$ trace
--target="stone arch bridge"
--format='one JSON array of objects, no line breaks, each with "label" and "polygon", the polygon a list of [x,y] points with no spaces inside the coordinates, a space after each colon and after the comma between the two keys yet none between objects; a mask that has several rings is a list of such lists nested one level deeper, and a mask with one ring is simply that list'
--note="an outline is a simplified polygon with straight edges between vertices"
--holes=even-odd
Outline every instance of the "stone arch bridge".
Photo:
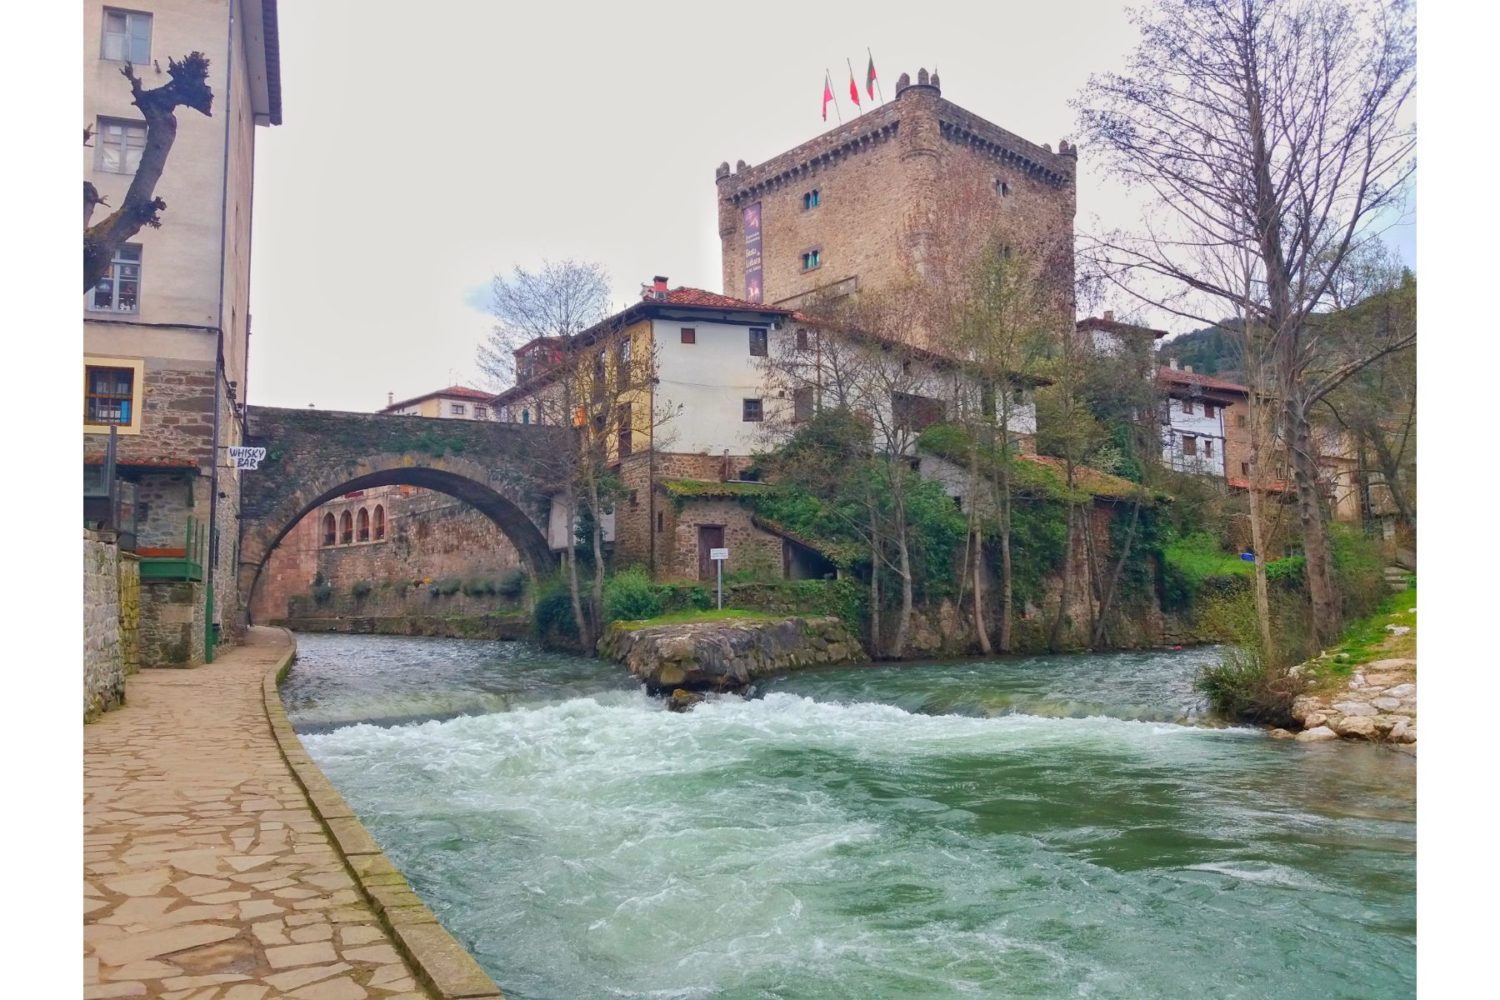
[{"label": "stone arch bridge", "polygon": [[246,444],[268,449],[257,470],[242,472],[238,585],[241,607],[248,608],[262,569],[275,546],[306,513],[347,492],[387,485],[412,485],[448,494],[481,510],[504,532],[533,571],[546,571],[554,562],[546,539],[551,495],[540,475],[540,458],[562,446],[559,429],[533,425],[332,411],[248,406]]}]

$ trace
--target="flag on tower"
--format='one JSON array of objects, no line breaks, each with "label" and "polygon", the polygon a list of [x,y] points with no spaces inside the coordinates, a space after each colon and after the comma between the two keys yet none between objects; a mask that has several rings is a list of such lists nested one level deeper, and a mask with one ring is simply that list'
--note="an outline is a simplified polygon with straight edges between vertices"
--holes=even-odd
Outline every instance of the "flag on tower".
[{"label": "flag on tower", "polygon": [[825,86],[822,104],[822,117],[825,122],[827,116],[826,112],[828,103],[834,99],[834,95],[831,89],[831,81],[825,71]]},{"label": "flag on tower", "polygon": [[852,70],[852,64],[846,57],[846,62],[849,66],[849,87],[850,97],[853,103],[858,107],[860,106],[859,88],[854,74]]},{"label": "flag on tower", "polygon": [[874,99],[877,78],[872,55],[871,53],[868,64],[866,88],[867,94],[870,99]]}]

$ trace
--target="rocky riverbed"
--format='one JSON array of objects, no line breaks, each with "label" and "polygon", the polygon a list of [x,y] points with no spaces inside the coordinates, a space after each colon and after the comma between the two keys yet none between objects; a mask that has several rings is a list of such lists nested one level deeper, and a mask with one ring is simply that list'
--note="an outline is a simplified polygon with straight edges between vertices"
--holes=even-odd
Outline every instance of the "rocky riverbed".
[{"label": "rocky riverbed", "polygon": [[1411,658],[1393,658],[1374,661],[1360,667],[1341,690],[1303,694],[1293,704],[1292,715],[1305,728],[1294,737],[1301,742],[1344,738],[1393,743],[1405,746],[1415,744],[1417,739],[1417,705],[1416,660]]},{"label": "rocky riverbed", "polygon": [[600,655],[623,664],[654,693],[678,690],[743,692],[757,678],[796,668],[858,662],[869,659],[859,641],[838,617],[823,617],[772,619],[728,619],[647,626],[623,621],[611,624],[597,646]]}]

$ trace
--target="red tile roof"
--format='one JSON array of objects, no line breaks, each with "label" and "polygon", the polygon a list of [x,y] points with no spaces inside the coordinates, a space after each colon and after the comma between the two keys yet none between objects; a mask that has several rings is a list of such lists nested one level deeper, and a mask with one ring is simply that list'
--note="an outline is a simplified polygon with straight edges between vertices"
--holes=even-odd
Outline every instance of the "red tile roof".
[{"label": "red tile roof", "polygon": [[1168,331],[1149,328],[1137,325],[1119,322],[1112,319],[1089,317],[1076,323],[1076,330],[1080,332],[1095,330],[1118,334],[1150,333],[1154,339],[1159,339],[1167,335]]},{"label": "red tile roof", "polygon": [[495,393],[463,386],[454,385],[409,399],[392,403],[377,412],[385,413],[433,398],[455,398],[486,402],[494,397]]},{"label": "red tile roof", "polygon": [[682,286],[666,291],[660,299],[654,295],[642,299],[647,303],[660,303],[668,305],[752,311],[788,315],[792,314],[792,310],[777,306],[763,304],[710,292],[700,289]]},{"label": "red tile roof", "polygon": [[1239,395],[1249,396],[1248,387],[1202,374],[1160,365],[1157,370],[1157,377],[1159,382],[1181,385],[1195,385],[1208,389],[1214,389]]}]

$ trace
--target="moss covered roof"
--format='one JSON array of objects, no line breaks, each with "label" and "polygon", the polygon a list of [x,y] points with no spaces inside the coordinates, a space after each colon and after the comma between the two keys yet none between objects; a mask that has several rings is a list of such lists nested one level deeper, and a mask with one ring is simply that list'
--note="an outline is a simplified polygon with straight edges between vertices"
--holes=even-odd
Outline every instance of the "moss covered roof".
[{"label": "moss covered roof", "polygon": [[656,486],[669,496],[686,499],[736,499],[764,494],[770,487],[764,483],[745,481],[713,481],[682,479],[660,480]]}]

